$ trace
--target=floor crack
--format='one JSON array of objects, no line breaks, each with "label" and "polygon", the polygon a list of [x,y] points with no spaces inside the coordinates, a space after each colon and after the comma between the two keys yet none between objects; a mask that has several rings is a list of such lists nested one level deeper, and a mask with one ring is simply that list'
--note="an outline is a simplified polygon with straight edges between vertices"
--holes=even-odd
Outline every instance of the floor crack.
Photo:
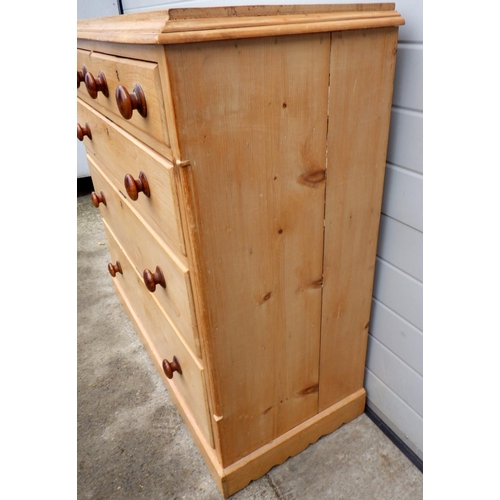
[{"label": "floor crack", "polygon": [[280,500],[292,500],[294,499],[288,497],[288,495],[283,495],[280,491],[278,487],[273,480],[269,474],[266,474],[266,477],[275,494],[277,499]]}]

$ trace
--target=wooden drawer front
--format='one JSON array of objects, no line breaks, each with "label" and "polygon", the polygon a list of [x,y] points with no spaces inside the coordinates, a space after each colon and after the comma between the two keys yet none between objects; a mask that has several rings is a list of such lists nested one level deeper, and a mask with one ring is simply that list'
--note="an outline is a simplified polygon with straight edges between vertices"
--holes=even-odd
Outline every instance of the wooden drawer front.
[{"label": "wooden drawer front", "polygon": [[142,276],[145,269],[149,269],[154,274],[157,266],[161,269],[167,288],[157,285],[154,292],[149,292],[142,280],[139,287],[148,293],[152,293],[196,354],[201,357],[196,327],[189,270],[151,229],[141,217],[130,205],[125,196],[116,190],[98,165],[96,158],[87,155],[91,175],[96,193],[104,192],[106,206],[101,203],[99,207],[103,218],[108,224],[128,254],[138,273]]},{"label": "wooden drawer front", "polygon": [[78,116],[78,123],[83,126],[86,122],[91,130],[92,140],[84,136],[84,142],[88,150],[93,151],[100,161],[105,172],[114,183],[118,190],[129,198],[126,192],[124,182],[125,175],[130,174],[137,180],[141,171],[145,174],[148,182],[150,193],[149,197],[140,192],[136,201],[130,200],[133,205],[153,229],[158,232],[175,251],[185,255],[185,251],[173,165],[112,122],[80,100],[78,100],[77,108]]},{"label": "wooden drawer front", "polygon": [[[112,263],[119,262],[122,272],[115,275],[113,282],[120,297],[143,338],[145,344],[158,370],[167,384],[173,386],[182,397],[183,406],[187,406],[209,443],[213,446],[213,441],[205,386],[203,365],[191,354],[189,347],[178,334],[154,297],[144,288],[141,277],[118,242],[116,236],[104,220],[104,227],[106,231]],[[174,372],[172,379],[167,379],[162,370],[162,362],[165,358],[171,363],[174,355],[178,360],[182,370],[182,374]]]},{"label": "wooden drawer front", "polygon": [[[109,94],[108,98],[100,91],[96,99],[91,98],[83,81],[78,88],[78,96],[93,106],[98,105],[103,113],[113,117],[114,122],[117,117],[119,123],[128,129],[141,131],[170,147],[167,125],[164,109],[158,65],[156,63],[116,57],[104,54],[77,49],[77,70],[81,70],[84,65],[96,80],[100,71],[104,72]],[[134,109],[131,118],[127,120],[122,117],[118,108],[115,95],[116,89],[121,84],[131,94],[136,84],[140,85],[144,93],[147,107],[147,116],[143,117]]]}]

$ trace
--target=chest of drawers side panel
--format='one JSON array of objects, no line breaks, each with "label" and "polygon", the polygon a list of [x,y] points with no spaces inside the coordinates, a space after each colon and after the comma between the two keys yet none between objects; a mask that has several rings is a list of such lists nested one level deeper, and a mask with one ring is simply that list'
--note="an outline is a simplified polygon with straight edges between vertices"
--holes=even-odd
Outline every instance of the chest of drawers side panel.
[{"label": "chest of drawers side panel", "polygon": [[330,35],[317,35],[202,43],[166,47],[180,147],[190,164],[183,180],[192,184],[185,190],[196,213],[191,232],[200,264],[198,268],[198,286],[204,302],[201,313],[205,315],[202,329],[218,415],[217,425],[223,466],[234,462],[317,413],[318,400],[324,200],[325,194],[325,144],[327,117]]},{"label": "chest of drawers side panel", "polygon": [[365,360],[384,178],[398,32],[398,28],[385,28],[377,30],[363,30],[332,34],[330,110],[329,115],[327,186],[325,221],[324,284],[321,351],[320,411],[363,388]]}]

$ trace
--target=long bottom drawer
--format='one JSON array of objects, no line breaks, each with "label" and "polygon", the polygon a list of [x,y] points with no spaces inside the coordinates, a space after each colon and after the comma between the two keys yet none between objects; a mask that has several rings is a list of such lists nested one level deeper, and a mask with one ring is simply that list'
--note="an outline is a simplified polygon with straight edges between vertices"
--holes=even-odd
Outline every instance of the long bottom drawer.
[{"label": "long bottom drawer", "polygon": [[[191,413],[200,430],[210,445],[214,446],[204,379],[204,368],[179,335],[158,302],[153,297],[143,286],[142,278],[138,273],[108,225],[103,221],[112,260],[111,264],[120,268],[121,272],[114,272],[113,282],[118,295],[124,303],[125,308],[138,328],[141,339],[144,343],[158,371],[169,389],[174,388],[177,398],[185,411]],[[166,377],[162,368],[162,364],[165,359],[171,364],[175,357],[178,361],[183,374],[174,371],[172,379]]]}]

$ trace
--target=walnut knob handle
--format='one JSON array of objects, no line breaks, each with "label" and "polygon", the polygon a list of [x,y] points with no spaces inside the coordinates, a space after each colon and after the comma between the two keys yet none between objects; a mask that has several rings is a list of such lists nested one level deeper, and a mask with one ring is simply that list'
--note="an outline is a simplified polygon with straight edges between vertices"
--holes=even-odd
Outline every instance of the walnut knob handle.
[{"label": "walnut knob handle", "polygon": [[105,97],[109,97],[109,92],[106,79],[104,73],[100,70],[96,79],[89,71],[87,71],[84,78],[86,87],[89,94],[93,99],[97,99],[98,95],[98,92],[102,92]]},{"label": "walnut knob handle", "polygon": [[77,122],[77,139],[83,142],[84,136],[87,136],[91,141],[92,137],[92,136],[90,128],[88,123],[85,123],[83,127],[79,124]]},{"label": "walnut knob handle", "polygon": [[116,88],[115,96],[118,108],[122,116],[126,119],[131,119],[134,110],[137,110],[142,117],[147,117],[147,107],[144,92],[139,84],[135,84],[132,92],[130,94],[124,86],[120,85]]},{"label": "walnut knob handle", "polygon": [[131,174],[127,174],[124,179],[124,184],[128,195],[132,200],[136,201],[138,198],[140,192],[143,192],[145,196],[150,197],[150,193],[149,184],[146,176],[142,171],[139,173],[139,177],[136,181]]},{"label": "walnut knob handle", "polygon": [[100,203],[103,203],[106,207],[106,200],[103,192],[101,190],[99,194],[97,194],[94,192],[91,193],[91,200],[94,207],[98,208]]},{"label": "walnut knob handle", "polygon": [[123,273],[120,262],[116,260],[116,264],[108,263],[108,270],[110,274],[113,278],[115,277],[117,273],[119,273],[123,275]]},{"label": "walnut knob handle", "polygon": [[84,82],[85,76],[85,75],[87,72],[85,65],[83,65],[81,70],[77,70],[77,88],[79,88],[81,83]]},{"label": "walnut knob handle", "polygon": [[174,372],[177,372],[182,375],[182,370],[178,360],[175,355],[172,362],[167,361],[169,360],[164,359],[162,363],[162,367],[165,374],[168,379],[172,379]]},{"label": "walnut knob handle", "polygon": [[155,272],[156,273],[152,273],[149,269],[144,269],[143,276],[144,282],[147,288],[150,292],[154,292],[156,289],[156,285],[160,285],[161,287],[166,288],[166,284],[165,279],[161,270],[157,265]]}]

